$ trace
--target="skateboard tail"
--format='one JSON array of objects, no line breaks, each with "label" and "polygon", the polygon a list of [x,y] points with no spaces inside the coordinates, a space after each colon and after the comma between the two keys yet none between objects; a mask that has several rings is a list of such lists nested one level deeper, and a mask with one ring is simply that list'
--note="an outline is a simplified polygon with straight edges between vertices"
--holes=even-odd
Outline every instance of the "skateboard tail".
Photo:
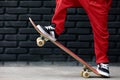
[{"label": "skateboard tail", "polygon": [[29,16],[29,19],[33,26],[36,26],[38,25],[35,25],[31,18]]}]

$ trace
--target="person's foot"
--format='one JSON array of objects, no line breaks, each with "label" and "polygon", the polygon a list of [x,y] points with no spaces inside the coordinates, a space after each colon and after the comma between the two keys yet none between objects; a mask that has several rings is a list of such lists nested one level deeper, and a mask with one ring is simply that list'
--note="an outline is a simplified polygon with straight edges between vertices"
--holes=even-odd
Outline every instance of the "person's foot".
[{"label": "person's foot", "polygon": [[51,40],[56,41],[56,40],[58,37],[58,36],[55,31],[55,28],[54,27],[50,25],[51,26],[43,26],[37,25],[37,28],[43,33],[48,36]]},{"label": "person's foot", "polygon": [[97,66],[97,70],[99,74],[100,74],[104,77],[109,78],[110,76],[109,68],[109,64],[107,63],[99,63]]}]

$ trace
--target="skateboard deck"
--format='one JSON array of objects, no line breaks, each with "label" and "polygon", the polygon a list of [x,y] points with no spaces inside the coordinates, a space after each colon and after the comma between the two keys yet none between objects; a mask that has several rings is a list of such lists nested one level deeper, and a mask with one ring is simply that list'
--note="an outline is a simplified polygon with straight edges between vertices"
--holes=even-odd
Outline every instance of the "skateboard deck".
[{"label": "skateboard deck", "polygon": [[[37,31],[45,40],[45,41],[49,40],[50,41],[57,46],[67,53],[71,56],[82,64],[83,64],[84,68],[83,66],[83,69],[80,74],[81,76],[86,78],[90,77],[89,71],[90,72],[92,72],[99,76],[101,76],[97,71],[97,70],[90,65],[81,58],[78,56],[73,52],[69,49],[63,45],[58,41],[55,39],[51,39],[46,35],[39,30],[37,26],[31,18],[29,17],[30,22],[33,26],[35,29],[36,31],[37,29]],[[40,43],[39,44],[43,46],[44,44],[44,40],[43,42],[42,38],[38,39],[40,40]]]}]

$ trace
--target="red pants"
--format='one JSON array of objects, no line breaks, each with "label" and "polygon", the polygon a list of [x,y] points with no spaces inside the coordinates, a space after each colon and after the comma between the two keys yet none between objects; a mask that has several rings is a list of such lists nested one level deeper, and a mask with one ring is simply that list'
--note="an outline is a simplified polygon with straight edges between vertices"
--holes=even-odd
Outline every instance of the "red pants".
[{"label": "red pants", "polygon": [[63,32],[64,28],[64,25],[66,16],[67,8],[76,7],[83,7],[86,12],[88,16],[89,17],[93,32],[94,36],[94,43],[95,51],[96,59],[96,63],[102,63],[109,62],[107,55],[108,45],[108,40],[109,34],[107,26],[108,18],[108,14],[109,10],[112,0],[56,0],[56,6],[55,13],[52,19],[52,23],[54,23],[56,25],[55,30],[58,35],[59,35]]}]

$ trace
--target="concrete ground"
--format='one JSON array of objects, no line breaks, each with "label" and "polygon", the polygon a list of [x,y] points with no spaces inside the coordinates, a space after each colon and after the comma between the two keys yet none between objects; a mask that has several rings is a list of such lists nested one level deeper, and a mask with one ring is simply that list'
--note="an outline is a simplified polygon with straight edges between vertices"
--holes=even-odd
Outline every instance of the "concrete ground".
[{"label": "concrete ground", "polygon": [[14,66],[8,65],[4,65],[6,66],[0,66],[0,80],[87,80],[85,79],[90,80],[108,80],[106,79],[113,80],[120,80],[120,67],[118,66],[111,66],[110,68],[111,74],[111,78],[101,78],[96,76],[95,74],[91,73],[91,77],[90,78],[86,78],[80,77],[80,71],[82,70],[82,66],[71,66],[59,65],[61,66],[55,65],[27,65],[21,66],[17,65],[19,66],[13,65]]}]

